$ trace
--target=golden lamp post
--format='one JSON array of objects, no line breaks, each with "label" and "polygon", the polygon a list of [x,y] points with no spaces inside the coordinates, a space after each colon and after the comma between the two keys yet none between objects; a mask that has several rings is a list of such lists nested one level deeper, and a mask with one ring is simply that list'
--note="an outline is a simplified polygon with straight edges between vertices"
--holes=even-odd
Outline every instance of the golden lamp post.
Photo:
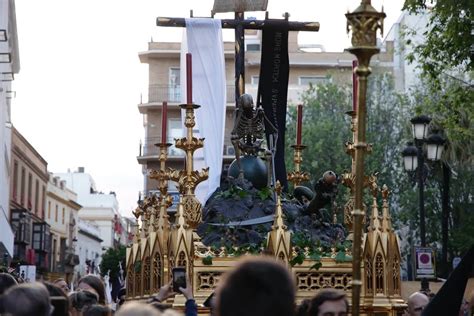
[{"label": "golden lamp post", "polygon": [[353,270],[352,293],[352,315],[356,316],[359,315],[361,285],[361,259],[362,221],[365,216],[363,204],[364,174],[364,156],[368,146],[366,142],[366,101],[367,79],[371,72],[369,65],[371,57],[380,51],[376,46],[377,32],[378,28],[383,33],[383,21],[385,13],[376,11],[371,4],[371,0],[362,0],[360,5],[352,12],[346,14],[347,22],[347,32],[352,31],[352,38],[351,40],[352,46],[347,50],[356,56],[358,61],[358,65],[355,69],[358,79],[358,100],[356,112],[357,122],[357,135],[354,146],[355,153],[355,181],[353,219],[354,226],[353,253]]}]

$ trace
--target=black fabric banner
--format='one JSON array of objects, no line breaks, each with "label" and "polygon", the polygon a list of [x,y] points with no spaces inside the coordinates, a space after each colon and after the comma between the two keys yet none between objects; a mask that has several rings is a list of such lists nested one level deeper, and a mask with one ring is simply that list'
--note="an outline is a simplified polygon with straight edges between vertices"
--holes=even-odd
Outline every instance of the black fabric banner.
[{"label": "black fabric banner", "polygon": [[278,136],[274,161],[276,180],[279,180],[285,191],[287,190],[287,175],[285,163],[285,138],[287,103],[287,94],[289,75],[288,36],[288,24],[281,20],[274,21],[266,20],[263,29],[262,41],[261,62],[259,81],[257,103],[263,107],[265,115],[270,122],[265,121],[265,128],[267,140],[267,144],[270,144],[270,135],[274,133],[274,126],[278,132]]}]

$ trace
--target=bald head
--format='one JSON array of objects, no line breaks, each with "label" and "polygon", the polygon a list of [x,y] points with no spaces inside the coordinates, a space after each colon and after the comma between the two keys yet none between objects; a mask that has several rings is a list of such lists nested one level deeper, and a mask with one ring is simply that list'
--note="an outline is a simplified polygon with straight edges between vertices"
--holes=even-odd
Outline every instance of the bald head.
[{"label": "bald head", "polygon": [[429,301],[428,297],[424,294],[419,292],[414,292],[408,299],[408,310],[409,316],[420,316],[422,312],[425,307],[429,302]]}]

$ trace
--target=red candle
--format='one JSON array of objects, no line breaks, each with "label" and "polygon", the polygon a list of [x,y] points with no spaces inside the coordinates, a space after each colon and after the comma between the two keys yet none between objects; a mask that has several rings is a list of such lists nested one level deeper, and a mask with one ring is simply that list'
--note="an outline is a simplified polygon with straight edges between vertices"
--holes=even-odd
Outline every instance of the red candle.
[{"label": "red candle", "polygon": [[358,62],[357,60],[353,60],[352,63],[352,75],[353,93],[353,111],[357,111],[358,93],[358,80],[357,76],[355,72],[355,68],[358,66]]},{"label": "red candle", "polygon": [[164,101],[162,107],[162,143],[163,145],[167,143],[167,137],[166,139],[167,133],[167,103],[168,102]]},{"label": "red candle", "polygon": [[302,131],[302,119],[303,105],[301,104],[300,103],[297,107],[297,134],[296,143],[297,145],[301,145]]},{"label": "red candle", "polygon": [[192,55],[191,53],[187,53],[186,56],[186,78],[187,88],[186,92],[187,98],[187,104],[192,104]]}]

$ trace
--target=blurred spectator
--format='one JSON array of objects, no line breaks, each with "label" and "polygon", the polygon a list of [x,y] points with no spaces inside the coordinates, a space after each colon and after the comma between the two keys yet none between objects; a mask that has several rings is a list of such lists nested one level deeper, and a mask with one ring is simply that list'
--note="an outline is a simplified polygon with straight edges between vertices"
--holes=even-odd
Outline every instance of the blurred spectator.
[{"label": "blurred spectator", "polygon": [[53,284],[62,289],[66,295],[68,295],[70,291],[70,289],[67,283],[64,279],[60,278],[54,281]]},{"label": "blurred spectator", "polygon": [[108,307],[103,305],[97,304],[93,305],[90,305],[85,307],[82,312],[81,316],[112,316],[113,314],[112,310]]},{"label": "blurred spectator", "polygon": [[429,302],[429,300],[428,296],[423,293],[419,292],[414,292],[416,293],[411,294],[409,298],[408,299],[408,315],[411,316],[418,316],[422,315],[423,310]]},{"label": "blurred spectator", "polygon": [[301,302],[297,307],[296,310],[296,315],[294,316],[307,316],[308,310],[309,312],[310,302],[312,302],[308,299],[306,299],[302,301]]},{"label": "blurred spectator", "polygon": [[63,290],[59,287],[49,282],[43,282],[48,291],[50,298],[50,302],[54,309],[51,316],[63,316],[68,315],[69,311],[69,302],[68,297]]},{"label": "blurred spectator", "polygon": [[87,291],[78,291],[76,292],[72,292],[69,296],[69,303],[71,316],[81,315],[81,313],[86,307],[97,304],[98,300],[97,295],[91,292]]},{"label": "blurred spectator", "polygon": [[287,268],[280,262],[273,258],[268,257],[251,257],[241,261],[236,268],[224,277],[221,281],[216,292],[215,311],[217,316],[258,316],[266,315],[279,316],[291,316],[295,314],[295,288],[294,281]]},{"label": "blurred spectator", "polygon": [[327,315],[336,316],[344,316],[348,315],[349,309],[348,301],[344,292],[333,289],[321,289],[311,300],[309,304],[308,316],[323,316]]},{"label": "blurred spectator", "polygon": [[125,303],[115,315],[116,316],[160,316],[163,314],[153,307],[144,303],[134,302],[127,302],[129,303]]},{"label": "blurred spectator", "polygon": [[45,286],[40,283],[25,283],[12,287],[5,292],[3,299],[4,310],[5,314],[12,316],[29,316],[33,315],[38,316],[50,316],[52,312],[52,307],[50,304],[50,300],[48,292]]},{"label": "blurred spectator", "polygon": [[13,276],[7,273],[0,273],[0,295],[4,294],[5,291],[11,287],[18,284],[17,283],[17,282]]},{"label": "blurred spectator", "polygon": [[92,275],[87,275],[83,277],[78,281],[78,290],[84,290],[89,291],[97,295],[98,299],[98,304],[105,305],[106,305],[105,296],[106,298],[105,290],[105,286],[103,282],[98,276]]}]

